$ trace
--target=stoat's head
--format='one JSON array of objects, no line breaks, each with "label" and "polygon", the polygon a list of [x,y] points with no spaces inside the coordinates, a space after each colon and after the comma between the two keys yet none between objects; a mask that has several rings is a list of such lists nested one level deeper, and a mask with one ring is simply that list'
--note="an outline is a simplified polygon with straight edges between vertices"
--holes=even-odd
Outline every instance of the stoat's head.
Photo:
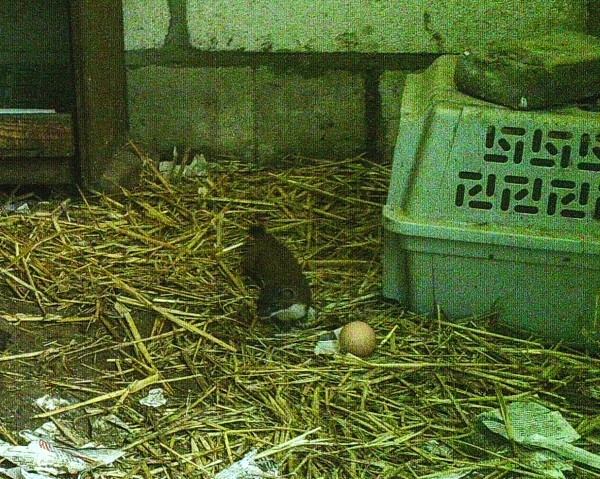
[{"label": "stoat's head", "polygon": [[283,288],[270,285],[265,285],[261,290],[257,303],[257,312],[259,317],[271,319],[286,323],[300,321],[306,319],[310,308],[310,297],[307,297],[306,293],[299,292],[294,288],[287,287]]}]

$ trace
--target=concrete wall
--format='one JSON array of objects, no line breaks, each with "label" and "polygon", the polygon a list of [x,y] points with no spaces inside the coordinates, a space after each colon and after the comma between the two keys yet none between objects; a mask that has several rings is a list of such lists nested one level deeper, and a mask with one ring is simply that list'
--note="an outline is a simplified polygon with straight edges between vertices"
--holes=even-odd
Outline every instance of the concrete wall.
[{"label": "concrete wall", "polygon": [[596,36],[600,36],[600,0],[588,0],[588,33]]},{"label": "concrete wall", "polygon": [[407,73],[426,67],[439,54],[456,53],[492,40],[512,39],[563,28],[584,31],[589,27],[586,0],[491,0],[484,2],[477,0],[323,0],[319,2],[303,0],[124,0],[125,41],[128,72],[131,137],[167,152],[175,145],[191,146],[207,153],[266,161],[291,153],[334,159],[366,152],[377,158],[389,158],[395,137],[404,78]]}]

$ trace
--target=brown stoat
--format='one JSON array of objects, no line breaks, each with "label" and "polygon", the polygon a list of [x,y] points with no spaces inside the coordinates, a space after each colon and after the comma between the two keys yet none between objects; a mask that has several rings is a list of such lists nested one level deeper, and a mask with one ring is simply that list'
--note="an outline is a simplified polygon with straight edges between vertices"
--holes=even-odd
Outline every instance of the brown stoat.
[{"label": "brown stoat", "polygon": [[250,238],[242,262],[243,272],[248,276],[261,288],[257,302],[257,313],[259,317],[275,319],[284,322],[300,321],[306,319],[311,305],[311,291],[307,280],[302,271],[298,262],[287,247],[266,231],[262,225],[254,225],[249,228]]}]

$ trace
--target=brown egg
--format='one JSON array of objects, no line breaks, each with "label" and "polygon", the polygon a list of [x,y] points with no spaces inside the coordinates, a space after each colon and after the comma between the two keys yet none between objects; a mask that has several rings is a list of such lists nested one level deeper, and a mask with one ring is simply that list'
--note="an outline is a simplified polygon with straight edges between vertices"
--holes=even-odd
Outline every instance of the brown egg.
[{"label": "brown egg", "polygon": [[354,321],[344,326],[341,331],[339,337],[340,352],[348,352],[359,357],[367,357],[372,354],[376,347],[376,338],[374,330],[366,323],[362,321]]}]

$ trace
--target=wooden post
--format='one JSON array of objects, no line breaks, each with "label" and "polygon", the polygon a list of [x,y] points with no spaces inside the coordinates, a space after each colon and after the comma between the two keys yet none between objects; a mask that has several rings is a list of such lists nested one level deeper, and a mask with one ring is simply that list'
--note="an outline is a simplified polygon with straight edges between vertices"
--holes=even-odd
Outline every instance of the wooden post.
[{"label": "wooden post", "polygon": [[[128,125],[122,6],[121,0],[71,0],[70,7],[71,41],[76,101],[75,130],[75,143],[78,151],[80,180],[83,187],[98,190],[104,190],[108,188],[102,180],[115,165],[127,140]],[[125,156],[123,161],[130,161],[130,157]],[[115,178],[116,183],[120,183],[120,178]]]}]

